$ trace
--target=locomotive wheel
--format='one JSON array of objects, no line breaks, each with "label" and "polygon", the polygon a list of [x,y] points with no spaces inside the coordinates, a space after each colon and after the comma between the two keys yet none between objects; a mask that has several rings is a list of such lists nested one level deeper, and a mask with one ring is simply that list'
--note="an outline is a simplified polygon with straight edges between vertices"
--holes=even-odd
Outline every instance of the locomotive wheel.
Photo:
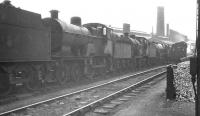
[{"label": "locomotive wheel", "polygon": [[10,84],[9,82],[9,78],[8,73],[7,73],[2,69],[0,67],[0,96],[5,96],[9,94],[9,92],[10,94],[13,88]]},{"label": "locomotive wheel", "polygon": [[74,64],[73,66],[72,64],[71,75],[74,81],[79,81],[81,76],[81,69],[79,65],[78,64]]},{"label": "locomotive wheel", "polygon": [[[65,85],[70,77],[70,66],[69,65],[64,65],[62,70],[61,69],[57,69],[56,73],[57,72],[57,76],[56,76],[60,85]],[[63,71],[62,71],[63,70]]]},{"label": "locomotive wheel", "polygon": [[26,83],[25,84],[27,88],[28,89],[32,91],[38,90],[42,87],[42,83],[39,79],[39,75],[37,74],[39,74],[37,70],[35,68],[31,67],[27,67],[26,70],[23,71],[25,78],[27,78],[28,79]]}]

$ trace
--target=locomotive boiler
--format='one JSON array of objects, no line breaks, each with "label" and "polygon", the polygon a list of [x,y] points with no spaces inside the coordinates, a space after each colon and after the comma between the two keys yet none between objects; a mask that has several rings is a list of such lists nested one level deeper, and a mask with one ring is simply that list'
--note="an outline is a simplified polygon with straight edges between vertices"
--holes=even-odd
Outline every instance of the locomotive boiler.
[{"label": "locomotive boiler", "polygon": [[[46,27],[50,30],[51,36],[51,45],[52,55],[55,56],[84,56],[86,55],[85,51],[86,52],[87,45],[89,42],[90,32],[86,29],[88,28],[83,27],[77,23],[78,24],[68,24],[58,18],[58,11],[56,10],[51,10],[51,17],[43,19],[43,22]],[[81,19],[80,18],[79,23],[81,23]],[[73,17],[72,20],[74,19],[75,20]]]}]

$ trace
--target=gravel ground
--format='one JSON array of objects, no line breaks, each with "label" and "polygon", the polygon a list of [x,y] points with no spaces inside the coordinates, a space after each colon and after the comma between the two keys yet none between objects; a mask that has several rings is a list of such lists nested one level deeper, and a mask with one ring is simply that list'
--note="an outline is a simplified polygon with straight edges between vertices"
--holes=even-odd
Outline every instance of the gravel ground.
[{"label": "gravel ground", "polygon": [[111,116],[194,116],[195,114],[195,104],[192,102],[181,101],[171,100],[167,100],[166,97],[165,88],[166,90],[166,80],[163,80],[156,84],[137,96],[133,99],[120,108],[121,109],[116,110],[116,113],[113,115]]},{"label": "gravel ground", "polygon": [[187,62],[183,62],[179,64],[178,64],[176,69],[174,69],[174,82],[176,90],[176,99],[179,101],[183,101],[194,102],[194,97],[195,97],[193,88],[191,80],[190,69],[190,63],[188,60]]}]

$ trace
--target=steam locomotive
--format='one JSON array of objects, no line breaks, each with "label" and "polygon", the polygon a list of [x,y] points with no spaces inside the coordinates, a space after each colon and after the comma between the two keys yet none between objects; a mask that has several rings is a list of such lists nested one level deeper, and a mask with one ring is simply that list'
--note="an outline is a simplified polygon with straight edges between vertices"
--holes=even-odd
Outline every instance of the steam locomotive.
[{"label": "steam locomotive", "polygon": [[51,17],[42,19],[40,14],[35,13],[14,7],[9,1],[5,1],[0,4],[0,95],[4,95],[9,93],[13,90],[13,85],[23,85],[30,90],[39,90],[43,84],[57,82],[61,85],[65,85],[67,82],[74,81],[81,81],[82,78],[87,77],[91,78],[95,75],[114,71],[131,70],[146,65],[151,65],[156,63],[165,61],[170,52],[169,47],[163,47],[166,43],[161,43],[147,40],[146,38],[128,34],[128,32],[122,33],[116,33],[114,29],[103,24],[97,23],[90,23],[82,25],[80,17],[71,17],[71,24],[68,24],[58,18],[58,10],[51,10]]}]

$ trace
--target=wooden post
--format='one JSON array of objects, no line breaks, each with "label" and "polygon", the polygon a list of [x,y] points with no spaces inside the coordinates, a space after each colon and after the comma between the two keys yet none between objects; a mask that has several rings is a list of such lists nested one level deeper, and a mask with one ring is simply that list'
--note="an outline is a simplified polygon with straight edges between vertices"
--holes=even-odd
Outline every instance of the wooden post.
[{"label": "wooden post", "polygon": [[199,18],[200,12],[200,0],[197,0],[197,18],[198,16],[197,21],[197,26],[196,41],[197,56],[197,90],[196,105],[196,110],[195,114],[196,116],[200,116],[200,29],[199,31],[200,25],[200,16]]},{"label": "wooden post", "polygon": [[170,66],[168,66],[167,69],[167,83],[166,94],[166,98],[170,100],[174,100],[176,97],[176,93],[174,85],[173,81],[174,82],[173,68]]}]

